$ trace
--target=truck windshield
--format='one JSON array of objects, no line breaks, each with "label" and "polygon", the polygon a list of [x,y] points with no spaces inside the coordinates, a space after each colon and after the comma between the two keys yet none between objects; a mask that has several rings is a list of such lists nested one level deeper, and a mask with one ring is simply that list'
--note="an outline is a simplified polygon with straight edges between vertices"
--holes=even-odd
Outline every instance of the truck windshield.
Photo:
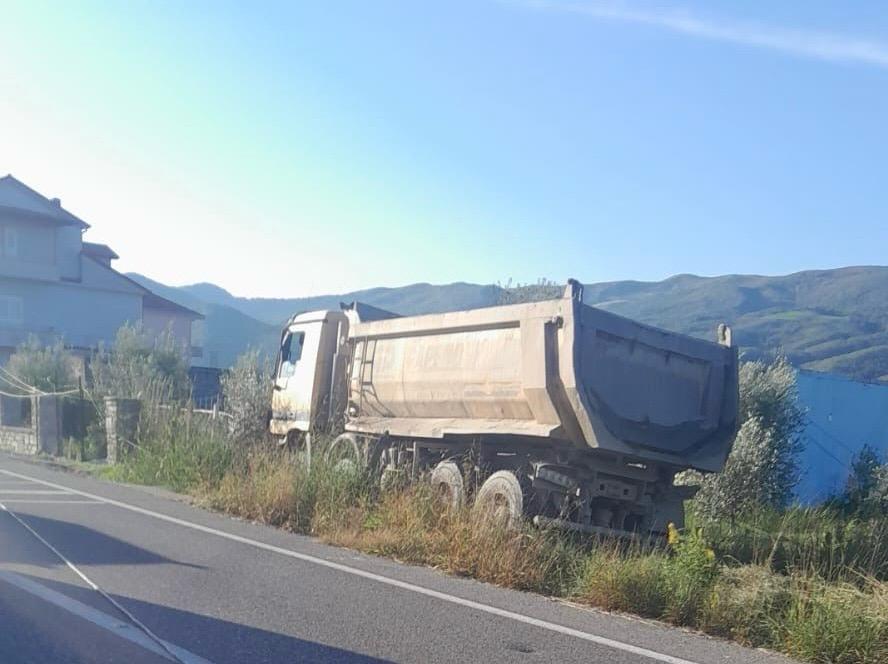
[{"label": "truck windshield", "polygon": [[295,369],[296,364],[301,357],[304,343],[305,332],[291,332],[286,335],[281,347],[281,360],[279,373],[279,377],[288,377],[292,375]]}]

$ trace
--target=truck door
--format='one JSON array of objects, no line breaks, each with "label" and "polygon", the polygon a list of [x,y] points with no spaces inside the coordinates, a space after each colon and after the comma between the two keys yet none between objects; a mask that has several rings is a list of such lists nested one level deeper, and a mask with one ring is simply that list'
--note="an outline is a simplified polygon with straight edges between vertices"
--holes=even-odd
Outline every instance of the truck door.
[{"label": "truck door", "polygon": [[274,390],[272,400],[272,433],[282,435],[293,429],[308,431],[311,419],[311,410],[321,324],[320,322],[307,325],[292,325],[287,329],[282,338],[274,381]]}]

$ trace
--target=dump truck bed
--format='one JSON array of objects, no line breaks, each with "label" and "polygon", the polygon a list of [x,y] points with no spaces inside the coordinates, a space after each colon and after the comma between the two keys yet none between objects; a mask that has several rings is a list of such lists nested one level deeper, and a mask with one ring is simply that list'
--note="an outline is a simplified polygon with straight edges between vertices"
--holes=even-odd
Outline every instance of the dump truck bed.
[{"label": "dump truck bed", "polygon": [[587,450],[600,450],[702,470],[720,470],[732,442],[737,420],[737,354],[734,348],[662,330],[581,303],[581,289],[571,287],[562,299],[448,313],[352,323],[349,330],[353,353],[349,376],[349,430],[419,438],[440,438],[448,436],[496,436],[505,441],[535,439]]}]

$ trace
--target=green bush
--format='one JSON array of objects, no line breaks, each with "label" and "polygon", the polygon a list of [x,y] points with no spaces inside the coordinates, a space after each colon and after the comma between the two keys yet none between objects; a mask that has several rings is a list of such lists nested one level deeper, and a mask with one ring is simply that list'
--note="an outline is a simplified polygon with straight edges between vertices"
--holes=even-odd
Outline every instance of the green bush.
[{"label": "green bush", "polygon": [[722,471],[705,477],[694,501],[694,509],[700,515],[711,520],[736,518],[749,511],[765,508],[781,509],[788,504],[799,477],[797,458],[802,446],[801,435],[804,425],[804,413],[798,402],[796,373],[786,358],[781,356],[771,363],[757,361],[742,364],[740,370],[740,402],[739,415],[741,426],[734,443],[733,449]]},{"label": "green bush", "polygon": [[272,369],[268,360],[259,354],[258,350],[250,350],[239,357],[232,368],[223,375],[221,382],[222,392],[225,402],[225,411],[230,417],[230,427],[232,435],[236,440],[244,442],[259,442],[267,439],[267,415],[271,402],[271,381]]},{"label": "green bush", "polygon": [[4,391],[12,391],[25,394],[27,390],[18,383],[17,379],[26,385],[45,392],[56,392],[70,389],[76,382],[74,370],[75,357],[65,348],[62,340],[45,347],[36,336],[30,335],[28,340],[19,346],[10,358],[5,368],[12,377],[0,373],[0,386],[4,386]]},{"label": "green bush", "polygon": [[663,582],[666,599],[664,617],[673,622],[683,625],[696,625],[698,617],[719,574],[720,569],[714,552],[707,544],[703,536],[702,529],[693,529],[681,535],[671,523],[669,529],[669,544],[672,555],[668,557],[664,565]]},{"label": "green bush", "polygon": [[178,346],[174,336],[168,331],[153,337],[137,326],[125,325],[117,331],[114,343],[109,350],[101,346],[91,361],[92,391],[97,397],[110,396],[145,400],[160,403],[169,403],[186,399],[190,396],[190,383],[187,372],[184,350]]}]

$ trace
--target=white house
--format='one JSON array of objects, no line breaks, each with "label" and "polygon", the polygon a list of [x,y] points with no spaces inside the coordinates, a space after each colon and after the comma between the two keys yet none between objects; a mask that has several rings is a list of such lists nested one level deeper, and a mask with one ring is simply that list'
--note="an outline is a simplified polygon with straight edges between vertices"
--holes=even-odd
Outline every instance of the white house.
[{"label": "white house", "polygon": [[4,363],[15,348],[33,334],[48,344],[61,337],[67,346],[85,353],[94,349],[102,342],[110,344],[119,328],[126,323],[141,324],[146,331],[156,334],[170,328],[188,357],[199,357],[200,349],[192,347],[192,323],[202,315],[159,296],[113,269],[111,262],[118,257],[108,246],[82,241],[89,225],[63,208],[58,198],[48,199],[12,176],[0,177],[0,364]]}]

